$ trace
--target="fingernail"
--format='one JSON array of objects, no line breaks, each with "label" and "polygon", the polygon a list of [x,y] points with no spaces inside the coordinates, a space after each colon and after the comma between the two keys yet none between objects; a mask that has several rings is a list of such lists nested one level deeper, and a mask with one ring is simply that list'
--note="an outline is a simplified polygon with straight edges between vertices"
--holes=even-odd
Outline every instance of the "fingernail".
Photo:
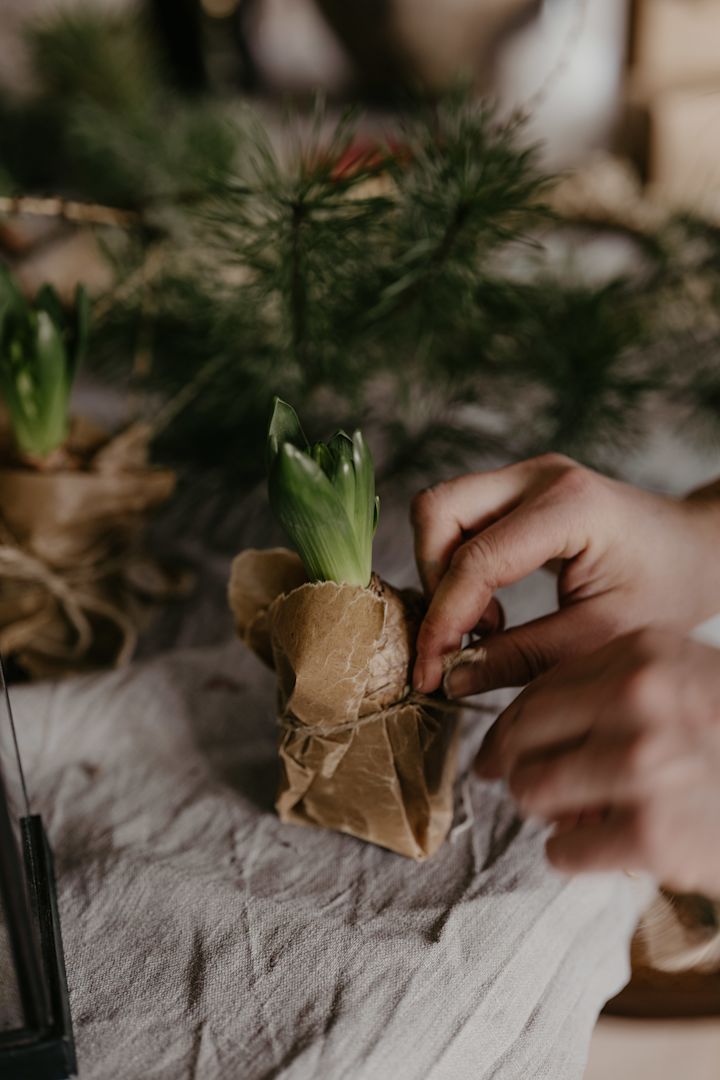
[{"label": "fingernail", "polygon": [[465,693],[466,679],[461,668],[457,668],[446,675],[444,679],[444,688],[446,696],[451,699],[460,697]]},{"label": "fingernail", "polygon": [[427,683],[427,672],[425,664],[422,660],[417,660],[414,667],[413,674],[413,687],[418,692],[423,692]]}]

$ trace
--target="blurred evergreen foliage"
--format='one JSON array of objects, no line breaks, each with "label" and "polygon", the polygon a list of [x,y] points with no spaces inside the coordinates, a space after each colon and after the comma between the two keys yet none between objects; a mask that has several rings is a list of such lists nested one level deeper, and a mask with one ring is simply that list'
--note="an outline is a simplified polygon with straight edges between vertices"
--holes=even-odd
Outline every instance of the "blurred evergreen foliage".
[{"label": "blurred evergreen foliage", "polygon": [[71,8],[27,27],[27,40],[36,90],[30,98],[16,101],[8,91],[0,92],[0,161],[17,189],[58,191],[129,208],[142,208],[208,187],[215,177],[229,173],[236,145],[220,106],[208,100],[178,102],[169,82],[163,60],[153,41],[151,30],[141,15],[130,12],[107,13],[95,8]]},{"label": "blurred evergreen foliage", "polygon": [[385,475],[435,477],[486,454],[516,457],[555,448],[611,469],[643,434],[649,405],[660,399],[682,419],[702,414],[714,433],[720,416],[719,329],[720,236],[689,219],[675,222],[661,235],[641,238],[645,270],[636,277],[592,285],[555,271],[542,250],[543,231],[555,227],[543,203],[547,184],[517,120],[501,123],[491,108],[459,94],[441,103],[415,103],[395,125],[390,146],[362,149],[353,117],[332,121],[322,108],[279,124],[234,103],[199,97],[182,98],[172,89],[148,29],[137,15],[101,15],[79,10],[32,28],[28,37],[38,84],[31,100],[0,100],[0,185],[22,192],[50,191],[140,211],[141,225],[114,254],[119,281],[111,296],[100,299],[92,362],[109,376],[143,391],[166,419],[156,445],[163,459],[223,471],[237,483],[250,484],[264,474],[263,446],[269,403],[276,392],[298,404],[312,437],[332,426],[364,427]]}]

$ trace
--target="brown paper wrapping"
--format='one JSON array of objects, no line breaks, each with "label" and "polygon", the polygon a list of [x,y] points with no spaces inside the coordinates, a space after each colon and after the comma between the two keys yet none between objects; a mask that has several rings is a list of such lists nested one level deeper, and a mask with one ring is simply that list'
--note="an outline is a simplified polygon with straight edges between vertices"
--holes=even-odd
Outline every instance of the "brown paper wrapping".
[{"label": "brown paper wrapping", "polygon": [[151,598],[158,598],[176,590],[177,582],[143,555],[140,542],[148,512],[169,497],[174,487],[173,473],[148,467],[147,456],[150,429],[137,423],[112,439],[83,421],[78,421],[59,457],[42,468],[14,459],[9,443],[0,441],[0,651],[15,658],[35,678],[93,669],[127,659],[135,646],[138,630]]},{"label": "brown paper wrapping", "polygon": [[283,822],[333,828],[418,860],[431,856],[445,839],[452,821],[452,788],[455,771],[456,722],[453,714],[414,699],[408,688],[408,675],[423,604],[419,595],[409,590],[399,593],[376,577],[368,589],[332,583],[308,583],[298,556],[284,548],[266,551],[246,550],[234,560],[228,593],[240,638],[277,672],[281,730],[279,750],[282,772],[276,807]]}]

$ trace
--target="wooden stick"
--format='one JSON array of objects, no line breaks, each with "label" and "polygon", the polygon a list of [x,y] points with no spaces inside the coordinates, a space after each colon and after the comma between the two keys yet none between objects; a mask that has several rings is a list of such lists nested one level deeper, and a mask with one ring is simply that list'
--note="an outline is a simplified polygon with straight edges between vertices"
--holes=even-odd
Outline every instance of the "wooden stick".
[{"label": "wooden stick", "polygon": [[27,215],[56,218],[75,223],[91,225],[103,225],[119,228],[126,228],[139,224],[143,218],[136,211],[124,210],[99,204],[79,202],[58,197],[22,196],[0,196],[0,213],[14,215],[26,214]]}]

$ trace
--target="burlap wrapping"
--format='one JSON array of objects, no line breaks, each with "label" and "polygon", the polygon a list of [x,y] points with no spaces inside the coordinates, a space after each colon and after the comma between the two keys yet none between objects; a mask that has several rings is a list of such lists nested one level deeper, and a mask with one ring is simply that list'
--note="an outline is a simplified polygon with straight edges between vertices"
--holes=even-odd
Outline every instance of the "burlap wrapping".
[{"label": "burlap wrapping", "polygon": [[149,427],[137,423],[112,439],[85,422],[77,421],[60,456],[43,469],[14,459],[8,440],[0,440],[0,651],[15,658],[31,676],[47,677],[95,668],[128,659],[132,652],[150,601],[174,591],[179,582],[143,555],[140,541],[148,512],[168,498],[174,487],[173,473],[148,467]]},{"label": "burlap wrapping", "polygon": [[421,861],[438,849],[451,826],[455,767],[456,723],[452,713],[415,699],[407,682],[423,603],[417,592],[397,592],[375,577],[369,589],[331,583],[308,583],[298,556],[284,549],[244,551],[233,563],[229,596],[240,638],[277,672],[281,730],[279,750],[282,774],[276,805],[281,821],[336,829]]}]

